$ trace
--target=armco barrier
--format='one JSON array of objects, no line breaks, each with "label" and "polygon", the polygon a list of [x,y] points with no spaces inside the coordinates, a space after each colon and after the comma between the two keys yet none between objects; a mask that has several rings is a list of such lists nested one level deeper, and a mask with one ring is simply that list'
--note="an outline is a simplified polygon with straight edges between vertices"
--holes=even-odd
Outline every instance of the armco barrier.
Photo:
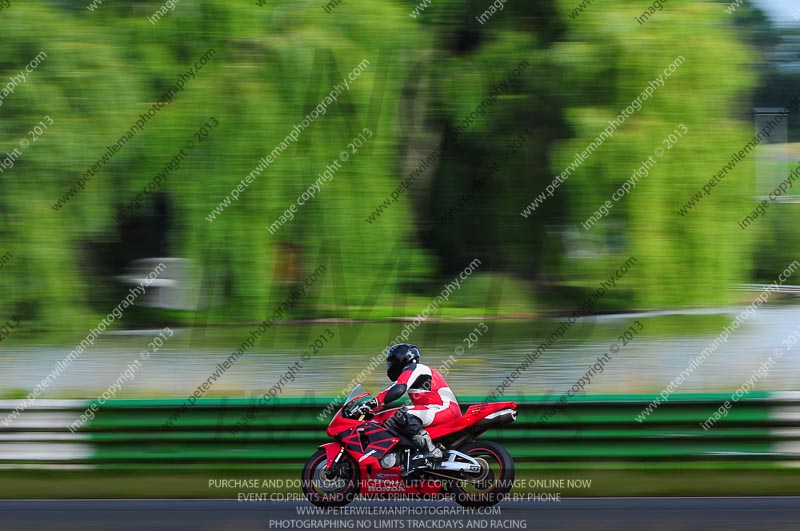
[{"label": "armco barrier", "polygon": [[[91,403],[83,400],[39,400],[6,426],[0,424],[0,467],[72,468],[159,467],[163,466],[281,468],[303,462],[327,438],[324,432],[327,421],[316,418],[330,401],[326,398],[286,398],[272,401],[276,404],[256,408],[257,416],[245,429],[233,435],[231,428],[256,404],[256,399],[198,399],[196,405],[184,411],[171,427],[163,427],[170,417],[177,412],[184,399],[136,400],[110,400],[99,409],[95,418],[73,434],[68,428]],[[731,395],[725,394],[675,394],[641,423],[635,419],[655,396],[637,395],[595,395],[574,397],[542,426],[536,421],[555,404],[555,398],[508,396],[502,398],[519,402],[518,422],[484,435],[505,445],[520,466],[556,465],[581,467],[591,463],[684,463],[690,460],[708,462],[711,466],[728,467],[747,462],[749,466],[800,465],[800,392],[752,393],[738,403],[707,432],[699,426]],[[21,401],[0,401],[0,419],[4,419]],[[481,400],[477,397],[461,397],[462,407]]]}]

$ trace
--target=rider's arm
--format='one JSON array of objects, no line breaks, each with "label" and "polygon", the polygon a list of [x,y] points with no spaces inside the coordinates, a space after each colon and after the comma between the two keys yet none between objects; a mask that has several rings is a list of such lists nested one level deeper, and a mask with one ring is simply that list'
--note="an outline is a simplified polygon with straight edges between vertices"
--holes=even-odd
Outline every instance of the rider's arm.
[{"label": "rider's arm", "polygon": [[408,380],[413,371],[411,370],[404,370],[394,384],[380,393],[376,397],[379,407],[397,400],[406,393],[408,386]]},{"label": "rider's arm", "polygon": [[383,406],[396,400],[403,396],[407,390],[407,385],[398,383],[394,384],[385,390],[378,394],[376,398],[379,406]]}]

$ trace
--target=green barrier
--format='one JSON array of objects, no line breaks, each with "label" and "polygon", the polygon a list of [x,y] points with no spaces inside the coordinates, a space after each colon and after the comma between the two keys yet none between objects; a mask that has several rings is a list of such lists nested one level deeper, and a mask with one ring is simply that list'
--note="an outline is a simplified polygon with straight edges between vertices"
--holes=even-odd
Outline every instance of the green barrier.
[{"label": "green barrier", "polygon": [[[233,399],[198,399],[193,407],[181,409],[185,399],[135,400],[111,400],[102,405],[94,418],[73,433],[69,428],[91,403],[84,401],[38,401],[0,430],[0,466],[9,467],[81,465],[90,467],[239,466],[267,469],[302,463],[319,445],[329,440],[324,431],[330,418],[318,419],[331,398],[287,398],[274,400],[259,408],[256,399],[237,398]],[[726,394],[675,394],[642,419],[641,414],[656,395],[596,395],[572,397],[552,414],[556,398],[507,396],[501,399],[518,401],[517,422],[488,432],[483,436],[505,445],[520,466],[585,466],[589,463],[614,463],[685,464],[690,461],[708,463],[721,467],[754,462],[770,466],[796,463],[800,456],[800,393],[751,393],[706,431],[701,426],[730,395]],[[0,401],[0,419],[19,405],[19,401]],[[250,410],[256,418],[237,431],[232,430]],[[462,409],[483,397],[460,397]]]}]

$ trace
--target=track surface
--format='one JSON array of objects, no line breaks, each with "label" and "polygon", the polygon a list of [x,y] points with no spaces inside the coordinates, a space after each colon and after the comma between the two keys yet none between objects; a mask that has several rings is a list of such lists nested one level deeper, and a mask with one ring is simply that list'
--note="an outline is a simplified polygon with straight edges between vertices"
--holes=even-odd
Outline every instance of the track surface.
[{"label": "track surface", "polygon": [[745,531],[800,530],[800,497],[758,498],[577,498],[556,501],[504,501],[490,514],[459,514],[460,508],[451,502],[357,502],[348,507],[348,514],[309,515],[297,513],[312,506],[303,501],[275,502],[238,502],[234,500],[56,500],[0,501],[0,529],[18,531],[126,530],[193,531],[300,529],[402,529],[415,531],[429,529],[503,529],[582,530]]}]

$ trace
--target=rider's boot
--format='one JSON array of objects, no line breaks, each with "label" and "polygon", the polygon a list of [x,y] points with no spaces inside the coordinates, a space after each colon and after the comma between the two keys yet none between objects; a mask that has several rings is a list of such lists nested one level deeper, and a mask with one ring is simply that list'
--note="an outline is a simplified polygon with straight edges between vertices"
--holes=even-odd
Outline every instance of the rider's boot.
[{"label": "rider's boot", "polygon": [[421,450],[425,453],[424,458],[440,460],[443,456],[442,452],[438,447],[434,445],[428,432],[423,429],[412,437],[412,442]]}]

